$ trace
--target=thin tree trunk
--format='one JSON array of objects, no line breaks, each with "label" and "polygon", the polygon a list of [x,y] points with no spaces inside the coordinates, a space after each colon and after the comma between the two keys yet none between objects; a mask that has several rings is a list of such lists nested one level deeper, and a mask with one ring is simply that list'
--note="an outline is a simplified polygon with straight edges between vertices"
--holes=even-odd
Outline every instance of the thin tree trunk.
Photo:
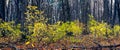
[{"label": "thin tree trunk", "polygon": [[0,0],[0,19],[1,17],[4,21],[5,19],[5,0]]}]

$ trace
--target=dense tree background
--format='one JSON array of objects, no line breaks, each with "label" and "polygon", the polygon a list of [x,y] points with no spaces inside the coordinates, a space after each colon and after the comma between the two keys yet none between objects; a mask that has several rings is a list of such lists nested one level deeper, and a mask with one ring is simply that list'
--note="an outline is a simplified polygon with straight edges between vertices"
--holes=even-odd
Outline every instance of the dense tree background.
[{"label": "dense tree background", "polygon": [[[41,43],[40,45],[46,48],[46,45],[49,44],[61,42],[61,44],[64,48],[64,44],[66,46],[71,46],[76,44],[80,45],[85,48],[88,47],[83,45],[84,44],[86,45],[87,44],[91,46],[94,42],[99,47],[97,47],[98,49],[103,48],[107,46],[106,42],[110,44],[111,45],[107,47],[111,49],[116,47],[120,45],[115,45],[117,41],[119,44],[118,38],[119,40],[120,30],[120,0],[0,0],[0,43],[3,42],[8,42],[12,43],[21,42],[31,43],[30,45],[34,45],[33,43],[38,42],[35,44],[39,43]],[[104,46],[101,46],[102,41],[103,41],[106,40],[104,44],[105,44]],[[114,41],[115,39],[116,41],[116,42]],[[98,44],[96,43],[97,41],[98,43]],[[113,46],[111,44],[112,42]],[[39,44],[38,45],[35,46],[39,46]],[[69,44],[72,44],[72,45],[70,45]],[[85,43],[83,43],[84,41]],[[72,43],[75,43],[73,44]]]},{"label": "dense tree background", "polygon": [[77,19],[82,22],[86,24],[89,18],[88,15],[89,14],[93,15],[97,21],[104,21],[108,23],[113,25],[116,24],[120,24],[120,1],[118,0],[0,0],[0,18],[1,18],[6,21],[10,21],[15,20],[17,22],[18,22],[24,23],[24,17],[25,19],[24,15],[25,17],[24,13],[25,13],[27,9],[26,10],[26,6],[31,5],[39,6],[38,7],[39,9],[44,11],[45,15],[45,17],[51,18],[52,19],[48,22],[52,23],[56,23],[54,22],[61,20],[65,22],[67,21],[71,21]]}]

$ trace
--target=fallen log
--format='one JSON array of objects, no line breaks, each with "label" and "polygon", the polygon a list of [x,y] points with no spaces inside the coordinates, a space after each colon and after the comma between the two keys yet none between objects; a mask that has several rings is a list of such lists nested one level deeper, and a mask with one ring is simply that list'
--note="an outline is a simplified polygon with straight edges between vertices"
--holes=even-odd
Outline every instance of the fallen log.
[{"label": "fallen log", "polygon": [[4,48],[8,47],[14,50],[18,50],[19,49],[15,46],[17,45],[5,43],[0,43],[0,48]]},{"label": "fallen log", "polygon": [[98,46],[88,47],[83,46],[85,47],[81,46],[73,46],[70,48],[75,48],[88,49],[96,49],[109,48],[110,49],[120,47],[120,44],[114,45],[108,45],[104,46],[96,42],[92,42],[94,43]]}]

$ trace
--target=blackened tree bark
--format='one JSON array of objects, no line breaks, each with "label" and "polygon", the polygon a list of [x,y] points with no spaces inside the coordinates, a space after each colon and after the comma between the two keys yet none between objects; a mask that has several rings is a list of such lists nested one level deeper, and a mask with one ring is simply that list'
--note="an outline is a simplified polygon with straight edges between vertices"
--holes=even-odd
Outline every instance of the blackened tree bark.
[{"label": "blackened tree bark", "polygon": [[119,21],[119,25],[120,23],[120,0],[115,0],[114,7],[114,13],[112,21],[112,26],[114,26],[116,18],[118,17]]},{"label": "blackened tree bark", "polygon": [[[55,17],[55,21],[61,20],[65,22],[68,21],[75,20],[76,18],[78,19],[85,24],[87,24],[87,22],[89,18],[88,19],[88,14],[92,14],[96,19],[98,21],[102,21],[101,18],[107,22],[113,23],[112,24],[113,26],[116,20],[115,17],[116,19],[116,17],[120,19],[120,2],[119,4],[120,1],[118,0],[0,0],[0,18],[5,19],[8,21],[14,20],[19,23],[22,22],[20,23],[24,23],[25,18],[24,20],[25,15],[23,14],[27,11],[26,10],[27,5],[31,5],[29,4],[33,5],[38,6],[38,9],[43,10],[46,16],[44,17],[48,17],[52,19],[54,15]],[[115,3],[112,2],[115,1]],[[112,18],[112,19],[109,18],[113,17]],[[119,24],[120,22],[120,21],[119,19]],[[8,1],[10,2],[5,2]],[[113,7],[114,5],[114,9]],[[112,15],[113,14],[115,15]]]},{"label": "blackened tree bark", "polygon": [[113,15],[113,0],[110,0],[111,4],[110,2],[110,24],[112,27],[112,23]]},{"label": "blackened tree bark", "polygon": [[86,25],[84,26],[85,30],[84,29],[83,34],[88,34],[88,29],[87,24],[89,20],[89,16],[88,16],[90,13],[90,0],[81,0],[81,10],[82,14],[81,12],[82,18],[82,22]]},{"label": "blackened tree bark", "polygon": [[109,7],[109,0],[104,0],[104,9],[103,16],[103,20],[108,23],[109,23],[109,19],[110,17],[109,14],[110,16]]},{"label": "blackened tree bark", "polygon": [[0,0],[0,19],[1,17],[4,21],[5,19],[5,0]]},{"label": "blackened tree bark", "polygon": [[118,16],[119,20],[119,26],[120,24],[120,0],[118,0],[117,5]]},{"label": "blackened tree bark", "polygon": [[88,16],[90,13],[90,1],[88,0],[81,0],[81,4],[80,2],[81,6],[81,10],[82,14],[81,12],[82,17],[82,21],[84,24],[88,24],[87,23],[89,19],[89,16]]},{"label": "blackened tree bark", "polygon": [[61,2],[62,6],[62,13],[63,17],[61,17],[61,20],[65,22],[67,21],[71,21],[70,9],[69,5],[69,1],[67,0],[61,0],[62,4]]}]

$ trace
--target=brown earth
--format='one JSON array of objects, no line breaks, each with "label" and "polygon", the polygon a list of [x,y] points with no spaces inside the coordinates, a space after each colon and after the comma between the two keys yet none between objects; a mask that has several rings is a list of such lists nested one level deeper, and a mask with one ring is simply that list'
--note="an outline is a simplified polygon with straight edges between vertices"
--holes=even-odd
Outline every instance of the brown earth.
[{"label": "brown earth", "polygon": [[[34,43],[34,48],[30,43],[29,45],[21,44],[17,44],[16,48],[23,50],[29,50],[27,49],[35,50],[39,49],[37,50],[84,50],[82,49],[91,50],[108,50],[113,49],[120,50],[120,37],[108,38],[94,38],[90,35],[88,35],[82,36],[81,34],[80,39],[81,41],[78,43],[72,43],[68,41],[65,41],[61,40],[55,43],[48,44],[44,45],[46,44],[42,44]],[[9,47],[4,47],[6,48],[1,48],[1,50],[14,50]]]}]

